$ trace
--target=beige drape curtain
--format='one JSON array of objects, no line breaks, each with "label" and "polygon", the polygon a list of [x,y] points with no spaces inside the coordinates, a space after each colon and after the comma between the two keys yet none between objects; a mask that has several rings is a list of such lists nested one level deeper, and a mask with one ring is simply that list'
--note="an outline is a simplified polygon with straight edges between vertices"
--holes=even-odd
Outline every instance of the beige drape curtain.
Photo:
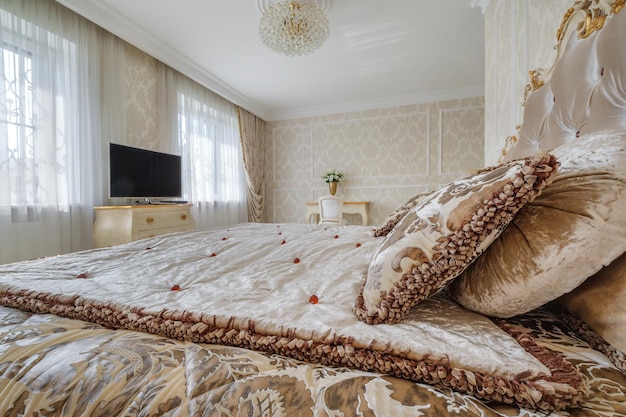
[{"label": "beige drape curtain", "polygon": [[264,206],[265,178],[264,174],[265,168],[265,131],[266,125],[265,121],[248,112],[240,107],[237,107],[241,141],[243,154],[243,158],[247,181],[248,220],[251,222],[263,222],[263,216]]}]

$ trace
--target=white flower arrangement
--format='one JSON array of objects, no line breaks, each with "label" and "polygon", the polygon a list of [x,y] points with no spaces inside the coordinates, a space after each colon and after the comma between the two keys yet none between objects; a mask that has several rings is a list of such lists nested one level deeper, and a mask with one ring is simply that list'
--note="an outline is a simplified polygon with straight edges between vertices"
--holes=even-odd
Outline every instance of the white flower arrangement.
[{"label": "white flower arrangement", "polygon": [[341,181],[343,177],[343,173],[340,172],[335,169],[333,169],[321,177],[326,183],[335,182],[339,182]]}]

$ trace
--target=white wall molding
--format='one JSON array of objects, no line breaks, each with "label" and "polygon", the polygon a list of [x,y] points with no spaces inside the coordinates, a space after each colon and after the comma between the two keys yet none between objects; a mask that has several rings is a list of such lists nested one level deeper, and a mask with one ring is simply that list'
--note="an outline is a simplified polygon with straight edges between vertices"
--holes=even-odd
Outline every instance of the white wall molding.
[{"label": "white wall molding", "polygon": [[322,116],[332,114],[354,112],[385,108],[450,100],[484,96],[485,92],[485,85],[481,85],[472,87],[460,89],[442,90],[421,95],[399,96],[367,101],[340,103],[314,107],[295,109],[284,112],[273,112],[268,115],[266,121],[273,121],[288,120],[309,117]]}]

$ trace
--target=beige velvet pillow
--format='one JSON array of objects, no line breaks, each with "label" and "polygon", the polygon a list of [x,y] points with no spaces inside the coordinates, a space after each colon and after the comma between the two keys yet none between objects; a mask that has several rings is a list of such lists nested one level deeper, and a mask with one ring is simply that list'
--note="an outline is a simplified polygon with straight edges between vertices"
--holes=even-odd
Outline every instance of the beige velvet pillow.
[{"label": "beige velvet pillow", "polygon": [[374,228],[373,233],[374,237],[382,237],[387,235],[407,213],[411,211],[416,205],[431,193],[429,192],[425,192],[416,195],[412,197],[405,203],[390,214],[380,227]]},{"label": "beige velvet pillow", "polygon": [[626,249],[626,133],[613,134],[606,133],[579,138],[552,151],[562,165],[553,183],[533,202],[524,207],[497,241],[449,287],[450,296],[466,308],[492,316],[509,317],[532,310],[570,291],[622,254]]},{"label": "beige velvet pillow", "polygon": [[443,288],[449,281],[457,276],[481,253],[492,243],[522,206],[533,199],[550,181],[558,165],[554,157],[546,153],[490,168],[468,177],[460,179],[427,196],[398,223],[382,242],[370,265],[367,278],[357,299],[354,311],[361,321],[372,324],[386,322],[391,323],[399,321],[415,304]]},{"label": "beige velvet pillow", "polygon": [[587,324],[607,342],[622,352],[626,352],[626,254],[623,254],[608,266],[602,269],[597,273],[571,292],[563,296],[556,301],[575,317],[582,319]]}]

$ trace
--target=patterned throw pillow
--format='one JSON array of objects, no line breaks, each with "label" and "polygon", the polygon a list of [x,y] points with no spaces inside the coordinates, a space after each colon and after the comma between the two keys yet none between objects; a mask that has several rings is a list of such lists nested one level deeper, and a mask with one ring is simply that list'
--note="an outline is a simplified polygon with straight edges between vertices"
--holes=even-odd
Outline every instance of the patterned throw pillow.
[{"label": "patterned throw pillow", "polygon": [[427,196],[431,193],[429,192],[424,192],[414,196],[401,206],[392,212],[382,224],[380,227],[374,229],[373,233],[374,237],[384,237],[396,226],[399,221],[403,219],[405,215],[409,212]]},{"label": "patterned throw pillow", "polygon": [[365,283],[357,299],[354,310],[359,319],[369,324],[398,322],[418,302],[439,291],[451,280],[457,276],[494,241],[521,207],[538,195],[545,186],[549,184],[558,166],[556,159],[548,154],[541,154],[483,170],[474,175],[457,180],[426,197],[402,219],[380,245],[370,265]]},{"label": "patterned throw pillow", "polygon": [[529,311],[551,301],[572,290],[626,251],[626,132],[603,132],[593,135],[583,136],[552,150],[561,165],[551,185],[533,202],[524,207],[497,241],[448,288],[451,297],[467,308],[490,316],[509,317]]}]

